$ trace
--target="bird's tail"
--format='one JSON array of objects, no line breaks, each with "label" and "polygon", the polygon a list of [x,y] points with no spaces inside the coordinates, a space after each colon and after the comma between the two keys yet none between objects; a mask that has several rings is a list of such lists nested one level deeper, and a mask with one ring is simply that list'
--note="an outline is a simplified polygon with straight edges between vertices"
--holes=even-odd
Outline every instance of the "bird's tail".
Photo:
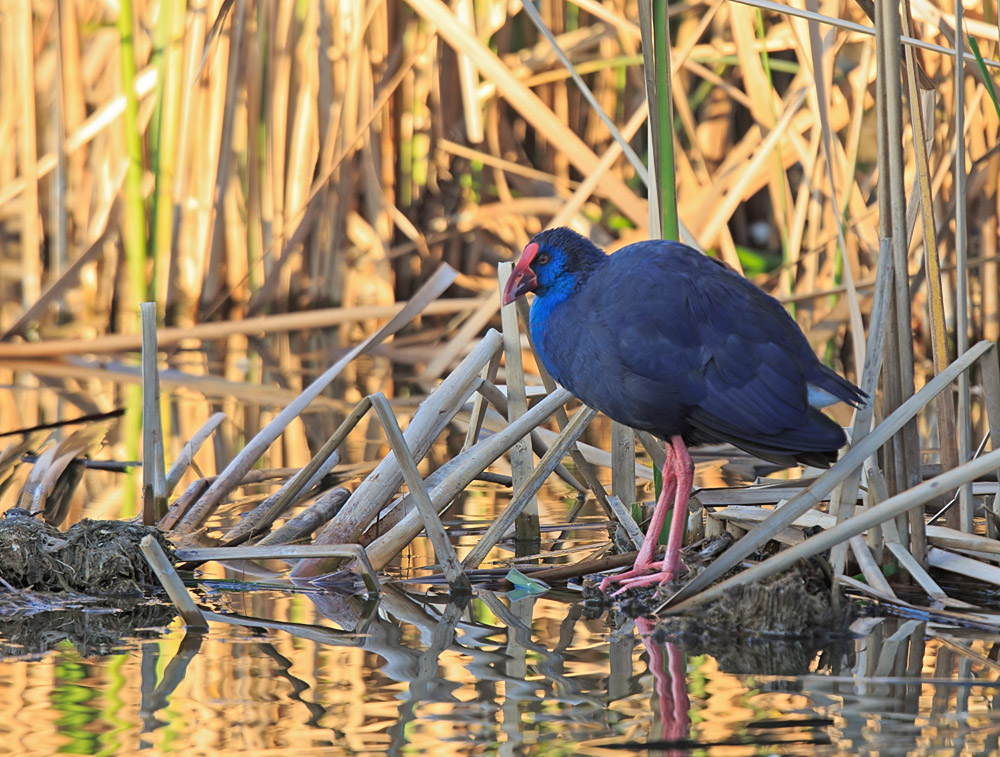
[{"label": "bird's tail", "polygon": [[816,363],[815,367],[807,377],[810,387],[810,395],[817,388],[821,394],[830,395],[831,401],[823,403],[812,403],[817,405],[824,404],[831,404],[836,401],[842,401],[856,408],[865,405],[869,399],[867,394],[852,383],[821,363]]},{"label": "bird's tail", "polygon": [[773,463],[789,467],[800,464],[823,468],[828,468],[836,461],[839,449],[846,443],[846,437],[841,426],[817,409],[810,408],[808,422],[801,427],[772,434],[737,435],[730,428],[725,435],[716,435],[703,426],[693,427],[685,437],[690,444],[707,444],[728,442],[750,454]]}]

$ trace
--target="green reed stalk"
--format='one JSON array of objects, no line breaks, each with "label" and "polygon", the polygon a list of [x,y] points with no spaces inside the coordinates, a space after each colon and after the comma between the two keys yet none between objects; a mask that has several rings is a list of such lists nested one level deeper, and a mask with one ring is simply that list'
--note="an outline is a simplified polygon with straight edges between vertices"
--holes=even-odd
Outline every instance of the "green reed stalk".
[{"label": "green reed stalk", "polygon": [[121,0],[118,22],[121,45],[121,63],[122,85],[126,103],[123,119],[124,141],[128,163],[125,184],[124,210],[125,218],[125,236],[124,241],[128,276],[127,299],[128,305],[123,312],[137,313],[137,303],[146,298],[146,276],[145,272],[146,250],[145,210],[141,184],[143,168],[142,145],[138,122],[138,102],[135,91],[136,70],[134,44],[134,21],[132,0]]},{"label": "green reed stalk", "polygon": [[163,2],[156,32],[156,44],[159,56],[158,65],[159,70],[157,104],[152,123],[156,130],[151,141],[152,158],[154,163],[155,184],[152,214],[151,251],[153,266],[150,288],[154,300],[158,302],[162,314],[166,295],[166,278],[161,276],[172,245],[173,221],[173,188],[175,180],[180,121],[184,26],[186,1]]},{"label": "green reed stalk", "polygon": [[653,0],[653,55],[656,80],[655,99],[649,102],[651,112],[655,108],[657,112],[658,133],[654,134],[654,138],[659,144],[653,173],[657,182],[661,235],[665,239],[680,240],[677,211],[674,155],[672,94],[668,18],[668,2]]}]

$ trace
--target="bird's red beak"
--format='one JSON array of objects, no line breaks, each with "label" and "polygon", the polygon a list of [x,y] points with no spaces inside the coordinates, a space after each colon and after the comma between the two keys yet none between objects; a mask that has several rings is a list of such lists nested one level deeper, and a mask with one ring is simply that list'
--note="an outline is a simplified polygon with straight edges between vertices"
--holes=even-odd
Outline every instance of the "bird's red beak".
[{"label": "bird's red beak", "polygon": [[502,301],[503,305],[509,305],[519,297],[529,292],[534,291],[537,285],[537,278],[530,266],[538,252],[538,245],[532,242],[525,247],[520,258],[514,267],[511,275],[507,282],[503,292]]}]

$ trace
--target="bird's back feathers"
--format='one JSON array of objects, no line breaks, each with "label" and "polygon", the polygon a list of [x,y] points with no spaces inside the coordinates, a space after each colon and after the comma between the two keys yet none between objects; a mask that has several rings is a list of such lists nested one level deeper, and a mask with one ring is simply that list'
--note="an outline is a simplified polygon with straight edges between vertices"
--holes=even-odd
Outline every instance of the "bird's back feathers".
[{"label": "bird's back feathers", "polygon": [[[816,396],[828,395],[855,405],[864,400],[862,392],[819,362],[804,336],[780,303],[739,275],[690,248],[674,242],[650,241],[631,245],[597,261],[571,249],[564,263],[583,256],[590,266],[568,295],[535,297],[530,328],[539,355],[552,376],[583,401],[622,423],[667,438],[679,433],[690,444],[728,442],[765,459],[784,464],[796,462],[828,466],[846,439],[840,426],[810,404],[810,384]],[[587,240],[574,235],[547,242],[544,233],[535,238],[541,249],[559,250],[574,245],[594,249]]]}]

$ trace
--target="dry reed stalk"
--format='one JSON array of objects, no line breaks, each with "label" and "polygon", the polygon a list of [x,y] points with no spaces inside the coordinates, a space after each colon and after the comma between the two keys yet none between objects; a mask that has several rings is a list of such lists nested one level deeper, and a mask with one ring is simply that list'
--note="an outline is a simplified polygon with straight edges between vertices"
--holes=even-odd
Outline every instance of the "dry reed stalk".
[{"label": "dry reed stalk", "polygon": [[644,538],[643,532],[641,531],[633,518],[629,509],[622,501],[618,495],[608,497],[608,502],[615,516],[625,532],[628,538],[632,543],[636,550],[640,549]]},{"label": "dry reed stalk", "polygon": [[266,535],[257,542],[257,546],[287,544],[309,535],[331,520],[340,509],[350,496],[350,491],[340,486],[325,493],[295,516],[287,521],[279,528]]},{"label": "dry reed stalk", "polygon": [[[263,316],[236,321],[206,323],[188,327],[170,327],[157,330],[158,343],[161,347],[175,345],[183,340],[190,339],[209,341],[236,335],[249,335],[322,328],[371,319],[380,319],[399,315],[407,306],[406,301],[389,306],[361,306],[353,308],[330,308],[324,310]],[[40,342],[0,343],[0,359],[21,359],[86,354],[99,354],[134,351],[141,349],[142,340],[139,334],[106,335],[83,343],[79,339],[49,340]],[[422,312],[429,315],[460,312],[480,302],[470,297],[430,302]]]},{"label": "dry reed stalk", "polygon": [[[445,507],[481,472],[503,454],[530,429],[544,422],[559,408],[573,397],[567,390],[560,388],[531,408],[515,422],[475,445],[457,458],[448,475],[432,488],[430,495],[438,510]],[[375,566],[380,570],[412,541],[422,528],[419,515],[411,510],[398,524],[367,547],[367,553]]]},{"label": "dry reed stalk", "polygon": [[[952,550],[978,554],[984,558],[1000,559],[1000,542],[985,536],[967,533],[945,527],[930,525],[927,530],[929,543],[935,546]],[[737,522],[746,527],[764,521],[773,513],[772,509],[743,505],[730,505],[714,512],[713,516],[719,520]],[[835,518],[829,514],[816,510],[810,510],[794,520],[792,525],[797,529],[820,528],[829,530],[837,525]],[[890,525],[890,533],[899,536]]]},{"label": "dry reed stalk", "polygon": [[[898,29],[894,30],[887,4],[876,6],[875,23],[878,81],[876,114],[878,121],[878,165],[880,178],[878,189],[880,239],[891,239],[894,271],[894,285],[886,343],[896,348],[889,350],[884,361],[883,413],[894,412],[912,391],[912,381],[907,381],[906,361],[908,356],[912,366],[912,350],[902,344],[903,335],[910,334],[908,278],[901,211],[905,204],[900,172],[901,144],[899,79]],[[910,475],[907,471],[912,436],[915,430],[911,425],[910,431],[901,433],[887,449],[884,462],[891,493],[907,489]],[[909,544],[909,529],[899,525],[904,546]],[[898,7],[895,16],[898,27]]]},{"label": "dry reed stalk", "polygon": [[452,592],[469,592],[471,588],[459,562],[457,556],[419,473],[413,456],[384,395],[378,394],[370,398],[385,431],[398,464],[424,526],[424,530],[433,546],[436,560],[442,567]]},{"label": "dry reed stalk", "polygon": [[143,503],[142,507],[143,523],[150,526],[159,522],[167,512],[167,489],[164,456],[164,445],[158,360],[158,348],[156,336],[156,302],[145,302],[140,305],[142,337],[142,387],[143,459],[142,463],[143,477]]},{"label": "dry reed stalk", "polygon": [[[885,545],[899,562],[901,566],[927,594],[933,603],[938,603],[944,605],[951,604],[956,601],[950,599],[925,569],[902,544],[893,519],[882,523],[881,529],[885,537]],[[936,548],[932,548],[928,551],[932,551]]]},{"label": "dry reed stalk", "polygon": [[[522,358],[520,333],[516,306],[512,303],[501,308],[506,376],[507,420],[511,424],[527,412],[527,402]],[[537,499],[532,497],[527,500],[517,522],[517,532],[518,554],[535,552],[540,538],[538,506]],[[533,473],[533,462],[530,439],[527,435],[515,443],[510,451],[511,467],[515,491],[520,489]],[[498,282],[501,295],[512,273],[512,263],[501,263],[498,268]]]},{"label": "dry reed stalk", "polygon": [[[918,64],[912,48],[906,47],[908,90],[917,179],[919,183],[923,226],[924,263],[926,268],[932,352],[935,373],[941,371],[948,363],[948,338],[945,320],[943,286],[941,274],[929,173],[928,142],[933,138],[925,135],[924,114],[933,122],[933,90],[928,91],[918,88],[916,72]],[[941,394],[936,402],[939,440],[942,464],[947,467],[954,467],[959,464],[954,403],[950,395]],[[949,512],[949,525],[956,526],[960,524],[963,530],[972,530],[972,515],[968,500],[964,498],[965,506],[963,510]],[[905,3],[906,13],[902,14],[905,31],[910,32],[909,4]],[[956,135],[960,141],[963,135]]]},{"label": "dry reed stalk", "polygon": [[297,501],[300,496],[308,494],[340,461],[340,454],[337,448],[342,441],[334,436],[320,450],[309,463],[288,480],[278,491],[265,499],[253,510],[247,513],[237,525],[227,531],[220,540],[219,547],[225,547],[238,545],[269,529],[274,522]]},{"label": "dry reed stalk", "polygon": [[860,534],[869,529],[921,505],[945,491],[1000,467],[1000,450],[995,450],[982,457],[916,486],[856,515],[848,521],[777,554],[754,567],[728,579],[694,596],[673,605],[667,612],[681,612],[720,596],[729,588],[763,578],[791,567],[799,560],[819,553],[844,540]]},{"label": "dry reed stalk", "polygon": [[[880,244],[876,285],[870,321],[861,382],[861,388],[869,397],[868,403],[856,411],[851,436],[851,446],[857,445],[868,435],[875,412],[877,382],[881,372],[893,285],[893,270],[890,239],[883,239]],[[861,468],[857,468],[835,491],[836,506],[831,502],[831,513],[837,517],[837,523],[842,522],[854,514],[861,477]],[[836,577],[843,573],[846,554],[845,544],[835,546],[831,553],[831,562]]]},{"label": "dry reed stalk", "polygon": [[[960,372],[966,370],[980,358],[995,359],[994,344],[981,341],[934,378],[888,416],[859,443],[852,446],[844,456],[812,484],[790,500],[767,521],[743,537],[669,600],[670,605],[686,600],[694,595],[705,596],[705,589],[770,539],[772,534],[785,528],[800,515],[816,506],[868,458],[915,416],[917,412],[951,384]],[[840,525],[846,526],[863,514],[856,514],[854,518]]]},{"label": "dry reed stalk", "polygon": [[481,538],[464,559],[462,564],[465,569],[476,569],[489,552],[515,523],[517,519],[534,499],[536,493],[558,463],[590,423],[597,411],[584,405],[562,431],[558,439],[549,449],[532,472],[519,486],[515,485],[515,493],[507,507],[493,522]]},{"label": "dry reed stalk", "polygon": [[214,560],[267,559],[293,560],[298,559],[313,559],[327,557],[343,557],[357,560],[361,567],[361,575],[369,592],[373,595],[380,594],[380,584],[375,571],[368,560],[363,549],[357,545],[279,545],[260,546],[199,547],[175,549],[175,555],[178,560],[185,562],[204,562]]},{"label": "dry reed stalk", "polygon": [[[485,398],[501,416],[509,417],[509,406],[505,389],[501,390],[490,381],[484,379],[477,383],[476,391],[478,396]],[[539,457],[543,456],[547,450],[547,444],[541,439],[540,429],[532,429],[529,434],[532,450]],[[559,464],[555,469],[557,475],[578,491],[584,491],[584,487],[576,479],[563,465]]]},{"label": "dry reed stalk", "polygon": [[190,509],[184,519],[177,527],[183,533],[189,533],[200,526],[286,427],[292,421],[324,390],[352,360],[376,346],[405,325],[451,284],[455,272],[444,264],[399,313],[376,333],[354,348],[310,384],[297,399],[274,418],[241,452],[226,468],[194,507]]},{"label": "dry reed stalk", "polygon": [[[423,459],[433,442],[474,391],[479,371],[490,361],[502,342],[502,336],[492,329],[469,355],[420,406],[408,425],[404,437],[409,448],[416,460]],[[403,474],[394,455],[389,454],[355,490],[350,500],[340,512],[315,538],[318,544],[345,544],[355,542],[403,482]],[[293,574],[299,577],[315,576],[333,569],[320,561],[303,561]]]},{"label": "dry reed stalk", "polygon": [[140,547],[147,561],[159,579],[164,589],[184,619],[189,631],[208,631],[208,625],[201,611],[185,587],[170,561],[159,544],[153,536],[147,535],[142,538]]},{"label": "dry reed stalk", "polygon": [[[160,378],[162,388],[178,391],[179,396],[194,391],[208,398],[235,398],[245,403],[267,406],[285,406],[300,396],[298,392],[270,387],[262,387],[253,383],[232,381],[214,376],[188,374],[178,371],[165,371]],[[57,361],[5,361],[5,365],[15,370],[44,377],[67,379],[80,378],[107,380],[117,385],[141,385],[141,376],[139,367],[117,363],[100,364],[79,359],[71,359],[67,362]],[[349,403],[320,396],[313,401],[316,409],[324,408],[340,412],[349,410]]]},{"label": "dry reed stalk", "polygon": [[[487,409],[483,392],[478,391],[473,401],[473,405],[470,413],[469,426],[462,448],[463,452],[475,444],[478,440]],[[501,353],[498,351],[480,373],[480,377],[486,382],[494,382],[500,365]]]},{"label": "dry reed stalk", "polygon": [[226,415],[222,412],[213,414],[197,432],[183,446],[180,453],[175,459],[165,476],[166,495],[169,496],[180,481],[195,456],[201,447],[222,423],[226,419]]},{"label": "dry reed stalk", "polygon": [[[968,246],[965,146],[965,94],[964,45],[960,30],[955,40],[954,78],[955,140],[953,172],[954,176],[956,287],[955,320],[956,348],[959,355],[968,348],[969,340],[968,316],[969,303]],[[962,374],[958,384],[957,427],[957,461],[960,465],[969,459],[972,433],[971,401],[969,376]],[[974,518],[973,504],[970,487],[966,485],[960,488],[960,521],[964,530],[971,532]],[[964,30],[964,7],[960,1],[955,6],[955,29]]]}]

